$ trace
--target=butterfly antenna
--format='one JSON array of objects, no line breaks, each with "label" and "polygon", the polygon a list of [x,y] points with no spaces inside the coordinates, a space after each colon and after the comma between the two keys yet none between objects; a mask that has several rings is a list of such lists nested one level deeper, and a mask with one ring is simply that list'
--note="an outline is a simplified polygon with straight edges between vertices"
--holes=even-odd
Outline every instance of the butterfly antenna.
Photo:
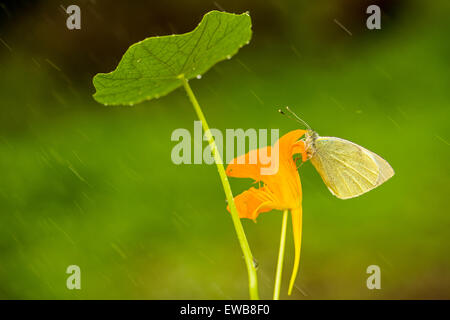
[{"label": "butterfly antenna", "polygon": [[296,122],[300,122],[295,118],[291,117],[291,115],[286,113],[281,109],[278,109],[278,112],[283,115],[290,119],[291,120],[295,121]]},{"label": "butterfly antenna", "polygon": [[[308,128],[310,130],[312,130],[310,126],[302,119],[296,114],[287,106],[285,108],[290,114],[290,115],[285,113],[283,110],[279,109],[278,111],[282,114],[293,120],[302,124]],[[292,115],[293,117],[289,116]]]},{"label": "butterfly antenna", "polygon": [[292,114],[295,118],[296,119],[301,123],[305,125],[310,131],[311,129],[311,127],[302,119],[287,106],[286,105],[286,110]]},{"label": "butterfly antenna", "polygon": [[278,112],[283,115],[292,120],[296,122],[298,122],[297,119],[293,118],[288,114],[285,113],[282,109],[278,109]]}]

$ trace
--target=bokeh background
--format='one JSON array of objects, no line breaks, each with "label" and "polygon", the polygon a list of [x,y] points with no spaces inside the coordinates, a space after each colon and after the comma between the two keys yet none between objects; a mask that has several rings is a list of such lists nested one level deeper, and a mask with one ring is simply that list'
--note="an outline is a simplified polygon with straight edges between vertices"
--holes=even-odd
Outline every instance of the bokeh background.
[{"label": "bokeh background", "polygon": [[[343,201],[331,195],[309,162],[300,168],[304,199],[304,222],[301,266],[293,299],[413,299],[450,298],[449,168],[450,44],[449,1],[304,1],[294,0],[252,1],[246,0],[218,1],[10,1],[0,0],[0,299],[244,299],[248,297],[246,271],[215,165],[174,165],[171,161],[171,132],[178,127],[193,130],[194,112],[184,92],[180,89],[163,98],[130,107],[105,107],[92,100],[94,74],[112,71],[129,45],[150,36],[191,31],[208,10],[219,9],[239,13],[250,10],[254,32],[253,41],[229,61],[222,62],[192,84],[212,128],[280,128],[282,134],[300,126],[275,112],[279,106],[289,105],[320,133],[354,141],[386,158],[397,172],[392,180],[360,198]],[[281,223],[281,212],[262,213],[257,222],[243,221],[253,253],[257,260],[261,298],[271,299]],[[82,30],[68,31],[65,24],[67,16],[63,8],[78,3],[82,13]],[[382,29],[371,31],[366,28],[366,7],[377,3],[382,9]],[[81,267],[82,290],[67,290],[65,269],[73,263]],[[366,267],[373,264],[381,266],[381,290],[366,289]],[[287,284],[293,261],[293,240],[289,229],[282,297],[286,299]],[[252,181],[231,179],[235,195],[249,187]]]}]

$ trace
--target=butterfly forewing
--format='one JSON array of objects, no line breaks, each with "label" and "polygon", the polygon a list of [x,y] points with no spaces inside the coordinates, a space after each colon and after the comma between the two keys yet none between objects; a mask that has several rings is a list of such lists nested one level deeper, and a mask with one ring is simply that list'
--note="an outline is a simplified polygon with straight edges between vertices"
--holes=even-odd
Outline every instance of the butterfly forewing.
[{"label": "butterfly forewing", "polygon": [[315,152],[311,160],[312,163],[321,176],[324,182],[333,194],[339,198],[346,199],[355,197],[367,192],[388,180],[395,173],[390,165],[382,158],[370,151],[358,145],[343,139],[332,137],[318,137],[315,141]]}]

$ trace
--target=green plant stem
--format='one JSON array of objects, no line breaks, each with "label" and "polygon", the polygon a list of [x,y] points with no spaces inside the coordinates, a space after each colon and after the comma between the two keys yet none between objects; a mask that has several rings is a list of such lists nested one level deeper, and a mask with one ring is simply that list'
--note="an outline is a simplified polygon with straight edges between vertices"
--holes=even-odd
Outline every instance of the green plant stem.
[{"label": "green plant stem", "polygon": [[286,237],[286,233],[288,216],[288,210],[284,210],[283,214],[280,241],[280,245],[277,264],[276,273],[275,283],[274,288],[274,292],[273,299],[275,300],[279,300],[281,285],[282,273],[284,257]]},{"label": "green plant stem", "polygon": [[242,225],[235,205],[233,195],[231,189],[223,164],[221,156],[217,149],[215,142],[200,106],[187,80],[183,75],[180,78],[197,115],[201,122],[210,146],[220,177],[223,186],[230,210],[232,219],[235,229],[244,257],[248,274],[250,299],[255,300],[259,299],[257,276],[252,254]]}]

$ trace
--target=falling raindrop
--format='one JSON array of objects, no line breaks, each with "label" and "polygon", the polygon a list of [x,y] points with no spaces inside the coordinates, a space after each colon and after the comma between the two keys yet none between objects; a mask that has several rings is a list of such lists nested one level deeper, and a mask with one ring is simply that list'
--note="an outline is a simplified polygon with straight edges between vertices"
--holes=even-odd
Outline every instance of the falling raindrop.
[{"label": "falling raindrop", "polygon": [[196,76],[197,79],[201,79],[202,78],[202,74],[201,76],[200,74]]}]

